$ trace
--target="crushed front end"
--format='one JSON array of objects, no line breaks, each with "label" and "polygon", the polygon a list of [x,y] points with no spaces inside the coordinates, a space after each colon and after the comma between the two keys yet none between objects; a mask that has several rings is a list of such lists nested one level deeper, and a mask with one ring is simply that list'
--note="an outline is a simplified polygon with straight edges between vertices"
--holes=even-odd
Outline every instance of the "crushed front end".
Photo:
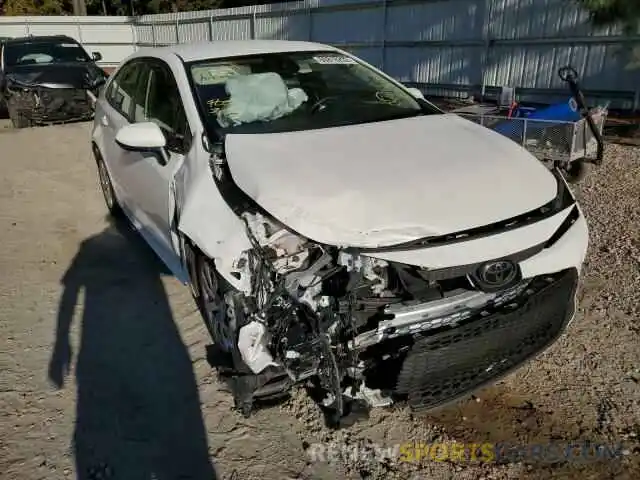
[{"label": "crushed front end", "polygon": [[17,86],[9,89],[8,107],[11,113],[26,120],[32,125],[88,120],[93,118],[95,93],[88,90],[64,86],[34,85],[30,86]]},{"label": "crushed front end", "polygon": [[106,77],[100,76],[91,76],[87,74],[81,82],[69,83],[29,81],[10,74],[7,78],[7,85],[5,94],[8,111],[13,122],[16,127],[25,127],[39,125],[91,120],[94,114],[95,102]]},{"label": "crushed front end", "polygon": [[237,407],[249,415],[254,399],[285,392],[294,384],[305,383],[322,393],[322,404],[336,421],[345,413],[348,402],[359,401],[371,406],[384,406],[404,400],[415,410],[430,409],[452,401],[500,378],[544,350],[560,335],[575,313],[575,297],[580,269],[586,249],[587,225],[565,182],[556,171],[559,188],[558,198],[537,210],[498,225],[443,238],[422,239],[393,249],[408,250],[452,248],[474,250],[482,241],[519,230],[523,234],[539,222],[554,220],[559,225],[545,241],[508,255],[445,268],[430,269],[379,258],[389,253],[383,249],[356,249],[319,245],[290,231],[263,211],[247,209],[241,215],[253,248],[219,268],[231,288],[226,289],[224,309],[236,343],[226,353],[216,350],[211,361],[231,379]]}]

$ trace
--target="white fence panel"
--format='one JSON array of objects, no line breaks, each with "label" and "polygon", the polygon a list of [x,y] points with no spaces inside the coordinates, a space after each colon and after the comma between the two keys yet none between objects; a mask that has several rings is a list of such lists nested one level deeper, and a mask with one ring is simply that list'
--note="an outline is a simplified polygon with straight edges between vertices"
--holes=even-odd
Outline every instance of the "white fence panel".
[{"label": "white fence panel", "polygon": [[332,44],[353,52],[401,80],[421,87],[430,94],[466,95],[470,92],[484,91],[492,93],[502,85],[515,86],[521,100],[553,101],[567,97],[567,89],[557,76],[558,68],[570,63],[577,69],[589,96],[612,101],[612,106],[640,108],[640,64],[640,36],[640,25],[635,35],[623,35],[619,28],[595,29],[588,24],[588,15],[566,0],[308,0],[296,2],[204,11],[132,17],[0,17],[0,35],[19,36],[28,33],[65,33],[80,39],[90,51],[101,50],[106,65],[118,63],[138,46],[155,46],[189,42],[246,39],[273,39],[306,40]]}]

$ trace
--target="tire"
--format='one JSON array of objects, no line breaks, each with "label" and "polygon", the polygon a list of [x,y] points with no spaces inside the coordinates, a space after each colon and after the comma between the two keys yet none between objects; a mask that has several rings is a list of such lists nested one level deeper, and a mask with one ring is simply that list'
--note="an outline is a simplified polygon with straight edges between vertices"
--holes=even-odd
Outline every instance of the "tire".
[{"label": "tire", "polygon": [[575,160],[577,161],[570,162],[569,165],[561,170],[564,177],[568,183],[572,184],[576,184],[581,182],[588,174],[591,169],[591,165],[583,160]]},{"label": "tire", "polygon": [[118,202],[110,177],[103,159],[98,150],[94,145],[94,153],[96,160],[98,172],[98,178],[99,182],[107,208],[111,217],[115,219],[121,219],[124,217],[123,212]]},{"label": "tire", "polygon": [[224,298],[224,293],[231,288],[218,273],[213,261],[200,252],[190,247],[192,265],[189,269],[189,273],[192,277],[192,293],[202,316],[204,322],[214,343],[218,349],[235,357],[239,354],[237,350],[237,327],[235,323],[235,318],[230,318]]},{"label": "tire", "polygon": [[214,262],[187,242],[185,246],[188,273],[193,272],[192,289],[196,291],[194,297],[213,343],[207,347],[207,360],[212,367],[216,369],[220,378],[227,382],[234,399],[235,408],[241,412],[245,418],[250,416],[255,400],[279,400],[288,397],[291,386],[290,378],[282,368],[270,366],[258,374],[254,374],[244,362],[237,343],[239,330],[247,320],[244,316],[241,308],[236,308],[237,314],[229,313],[225,297],[226,293],[234,292],[233,287],[220,276],[215,268]]},{"label": "tire", "polygon": [[198,276],[196,269],[196,249],[188,239],[182,237],[182,240],[185,258],[185,264],[189,278],[190,288],[192,296],[198,307],[200,310],[200,305],[198,304],[200,295],[199,291]]},{"label": "tire", "polygon": [[31,127],[33,124],[32,120],[27,116],[25,115],[23,110],[15,108],[16,107],[7,106],[8,113],[11,120],[14,128],[18,129]]}]

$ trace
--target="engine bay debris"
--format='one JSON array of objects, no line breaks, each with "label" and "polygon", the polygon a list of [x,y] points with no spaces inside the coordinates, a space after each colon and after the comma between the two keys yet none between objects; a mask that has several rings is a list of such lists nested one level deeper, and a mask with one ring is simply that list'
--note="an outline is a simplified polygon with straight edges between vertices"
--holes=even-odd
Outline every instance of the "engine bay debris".
[{"label": "engine bay debris", "polygon": [[449,275],[432,275],[428,270],[378,259],[353,250],[316,244],[292,232],[263,212],[247,211],[241,215],[252,247],[227,264],[232,266],[229,270],[220,272],[234,288],[234,293],[226,296],[227,314],[241,308],[243,315],[234,314],[237,331],[236,349],[242,364],[231,362],[230,376],[234,378],[236,405],[248,416],[255,400],[288,389],[291,385],[303,383],[315,392],[321,392],[320,404],[333,422],[339,422],[354,401],[369,407],[384,407],[394,404],[393,381],[387,378],[386,368],[401,363],[421,334],[452,328],[476,316],[482,316],[523,296],[531,280],[520,280],[497,292],[485,292],[478,290],[468,276],[452,270]]}]

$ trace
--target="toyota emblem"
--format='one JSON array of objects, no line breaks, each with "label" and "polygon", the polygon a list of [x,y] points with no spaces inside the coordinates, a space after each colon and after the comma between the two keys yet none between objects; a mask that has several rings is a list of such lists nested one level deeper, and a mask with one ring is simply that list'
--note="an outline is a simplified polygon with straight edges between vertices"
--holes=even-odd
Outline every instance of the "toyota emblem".
[{"label": "toyota emblem", "polygon": [[479,267],[476,274],[477,277],[484,286],[493,289],[500,288],[509,286],[518,277],[518,270],[517,266],[514,262],[507,260],[500,260],[496,261],[488,262]]}]

